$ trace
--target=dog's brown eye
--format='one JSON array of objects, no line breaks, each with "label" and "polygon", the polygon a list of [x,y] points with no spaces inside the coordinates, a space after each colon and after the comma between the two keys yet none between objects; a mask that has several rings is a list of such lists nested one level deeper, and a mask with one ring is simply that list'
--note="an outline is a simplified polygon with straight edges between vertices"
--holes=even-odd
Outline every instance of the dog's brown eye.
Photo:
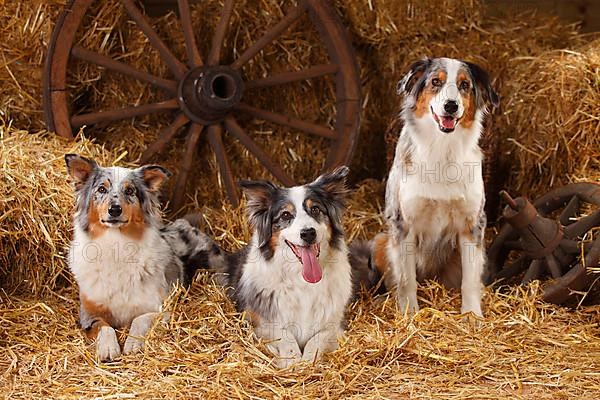
[{"label": "dog's brown eye", "polygon": [[293,219],[293,215],[289,212],[288,211],[284,211],[281,215],[280,218],[285,221],[289,221]]},{"label": "dog's brown eye", "polygon": [[127,187],[124,192],[126,196],[132,196],[134,193],[134,189],[130,187]]},{"label": "dog's brown eye", "polygon": [[319,215],[321,212],[321,210],[316,206],[312,206],[310,210],[311,214],[315,216]]},{"label": "dog's brown eye", "polygon": [[467,90],[470,88],[470,85],[468,81],[462,81],[459,86],[459,89],[462,90],[466,91]]},{"label": "dog's brown eye", "polygon": [[106,194],[107,193],[107,189],[103,186],[101,186],[98,188],[98,192],[102,194]]},{"label": "dog's brown eye", "polygon": [[438,78],[433,78],[431,82],[433,86],[438,87],[442,86],[442,83],[440,79]]}]

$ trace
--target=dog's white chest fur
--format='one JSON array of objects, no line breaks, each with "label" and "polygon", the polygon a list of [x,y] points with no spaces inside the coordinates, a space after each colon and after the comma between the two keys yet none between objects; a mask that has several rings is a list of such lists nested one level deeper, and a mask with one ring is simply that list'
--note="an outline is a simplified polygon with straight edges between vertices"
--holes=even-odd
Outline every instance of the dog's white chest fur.
[{"label": "dog's white chest fur", "polygon": [[[411,227],[416,235],[437,238],[445,232],[457,232],[471,228],[464,225],[470,220],[473,225],[481,209],[484,196],[484,188],[481,170],[482,157],[480,149],[469,140],[462,140],[451,135],[466,135],[466,131],[430,139],[420,137],[416,134],[411,134],[411,140],[417,141],[410,150],[411,163],[398,163],[393,167],[400,169],[401,182],[393,196],[401,200],[399,205],[403,218]],[[473,138],[479,135],[468,135]],[[402,134],[409,135],[409,131]]]},{"label": "dog's white chest fur", "polygon": [[258,327],[260,337],[279,339],[276,334],[283,329],[287,334],[292,335],[301,349],[318,331],[329,330],[332,334],[338,331],[343,320],[345,308],[351,295],[351,271],[344,244],[343,250],[323,249],[320,257],[323,268],[323,277],[319,283],[307,283],[302,277],[301,266],[294,256],[283,251],[276,251],[274,257],[267,261],[256,251],[250,253],[243,270],[240,285],[242,297],[251,298],[258,292],[271,300],[269,306],[265,305],[265,310]]},{"label": "dog's white chest fur", "polygon": [[76,227],[70,250],[70,267],[80,287],[80,291],[92,302],[108,308],[118,326],[127,326],[135,316],[150,312],[158,312],[170,288],[164,273],[164,266],[174,261],[170,258],[171,251],[167,243],[154,230],[148,229],[141,240],[134,240],[122,234],[116,229],[110,229],[99,237],[93,239],[80,228]]}]

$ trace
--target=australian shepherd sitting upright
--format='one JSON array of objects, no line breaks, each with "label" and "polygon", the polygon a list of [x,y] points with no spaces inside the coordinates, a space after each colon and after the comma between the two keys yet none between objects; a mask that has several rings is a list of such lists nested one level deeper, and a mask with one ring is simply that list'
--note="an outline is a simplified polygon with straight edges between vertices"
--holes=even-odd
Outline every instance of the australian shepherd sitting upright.
[{"label": "australian shepherd sitting upright", "polygon": [[123,349],[124,354],[135,352],[143,347],[143,338],[160,311],[163,302],[175,283],[185,284],[201,257],[207,258],[214,245],[209,238],[182,218],[164,226],[161,220],[158,198],[159,187],[171,173],[159,166],[145,166],[134,170],[117,167],[102,168],[95,161],[73,154],[67,154],[65,158],[68,171],[74,182],[76,193],[76,210],[74,218],[74,237],[71,243],[69,264],[78,284],[80,293],[80,322],[88,338],[95,339],[98,356],[102,360],[113,360],[121,355],[121,349],[114,329],[130,327]]},{"label": "australian shepherd sitting upright", "polygon": [[345,308],[352,294],[351,270],[341,222],[347,190],[344,183],[349,169],[342,167],[323,175],[310,184],[289,188],[278,187],[267,181],[245,181],[241,183],[247,198],[247,210],[254,233],[248,246],[237,253],[221,256],[221,261],[211,256],[210,265],[220,273],[220,283],[230,288],[230,294],[235,301],[239,311],[244,312],[253,325],[256,335],[264,340],[268,348],[275,356],[276,365],[283,368],[302,360],[311,361],[325,353],[335,350],[338,346],[338,339],[343,333]]},{"label": "australian shepherd sitting upright", "polygon": [[396,286],[398,305],[402,311],[417,312],[417,281],[430,278],[439,278],[446,286],[462,289],[462,312],[481,316],[482,274],[485,260],[483,238],[486,222],[484,188],[482,176],[482,152],[478,144],[482,131],[482,124],[487,104],[497,105],[499,99],[491,86],[488,74],[477,65],[453,59],[439,58],[416,61],[398,85],[398,93],[406,98],[401,116],[404,122],[386,188],[385,214],[388,233],[375,238],[372,261],[380,271],[390,268],[392,284]]}]

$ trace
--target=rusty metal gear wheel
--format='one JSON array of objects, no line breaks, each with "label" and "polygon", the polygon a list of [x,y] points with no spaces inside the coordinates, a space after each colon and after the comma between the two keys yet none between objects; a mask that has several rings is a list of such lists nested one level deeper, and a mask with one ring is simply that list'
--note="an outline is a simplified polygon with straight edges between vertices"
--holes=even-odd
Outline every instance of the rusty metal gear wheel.
[{"label": "rusty metal gear wheel", "polygon": [[[359,124],[360,94],[360,79],[354,53],[346,32],[335,10],[327,0],[300,0],[287,10],[283,18],[275,22],[259,37],[230,62],[224,63],[221,52],[235,4],[233,0],[225,0],[207,55],[199,52],[188,0],[178,0],[179,27],[182,31],[187,59],[185,63],[176,57],[172,48],[163,40],[146,15],[134,0],[120,0],[129,18],[143,33],[169,70],[169,76],[158,76],[134,67],[110,55],[101,54],[98,49],[85,48],[76,42],[76,32],[86,29],[83,22],[94,0],[71,0],[57,21],[48,50],[43,79],[44,93],[44,111],[48,129],[63,137],[72,137],[79,127],[103,123],[110,123],[154,113],[169,112],[173,121],[161,130],[156,140],[145,149],[141,162],[146,162],[163,151],[179,131],[187,127],[186,143],[172,199],[172,208],[177,209],[182,205],[188,174],[193,167],[194,155],[200,139],[203,134],[215,154],[224,187],[232,204],[237,205],[239,197],[228,155],[225,150],[222,137],[225,131],[243,146],[282,184],[291,185],[296,183],[273,158],[258,144],[236,116],[242,114],[328,140],[329,148],[324,165],[325,169],[348,163],[354,150]],[[71,111],[69,93],[78,82],[68,82],[68,72],[71,59],[78,59],[149,84],[165,95],[164,100],[152,103],[78,114]],[[329,62],[291,71],[273,73],[262,78],[250,80],[245,78],[242,67],[302,17],[307,14],[328,54]],[[333,128],[304,120],[296,116],[277,113],[252,105],[252,91],[258,88],[277,86],[324,77],[333,75],[335,84],[335,98],[330,100],[335,107]]]},{"label": "rusty metal gear wheel", "polygon": [[564,303],[576,292],[588,290],[595,278],[587,268],[598,266],[600,259],[600,235],[583,237],[594,228],[600,226],[600,185],[592,183],[575,183],[556,189],[537,199],[533,204],[523,197],[513,199],[504,191],[503,196],[508,204],[502,215],[506,222],[488,250],[488,264],[491,269],[491,280],[504,280],[517,277],[524,273],[521,283],[525,284],[548,275],[553,279],[544,286],[543,300],[557,304]]}]

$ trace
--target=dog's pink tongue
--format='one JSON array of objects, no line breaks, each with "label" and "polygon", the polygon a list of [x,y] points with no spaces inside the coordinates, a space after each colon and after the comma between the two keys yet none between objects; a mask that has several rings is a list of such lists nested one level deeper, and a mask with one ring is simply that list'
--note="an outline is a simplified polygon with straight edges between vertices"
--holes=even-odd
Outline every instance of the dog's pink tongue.
[{"label": "dog's pink tongue", "polygon": [[455,127],[455,123],[456,121],[453,117],[447,116],[445,116],[441,118],[441,122],[443,127],[448,129],[452,129]]},{"label": "dog's pink tongue", "polygon": [[306,281],[310,283],[315,283],[319,282],[322,278],[322,269],[320,264],[317,258],[317,249],[313,246],[309,246],[305,247],[298,247],[300,253],[301,259],[303,266],[303,276]]}]

